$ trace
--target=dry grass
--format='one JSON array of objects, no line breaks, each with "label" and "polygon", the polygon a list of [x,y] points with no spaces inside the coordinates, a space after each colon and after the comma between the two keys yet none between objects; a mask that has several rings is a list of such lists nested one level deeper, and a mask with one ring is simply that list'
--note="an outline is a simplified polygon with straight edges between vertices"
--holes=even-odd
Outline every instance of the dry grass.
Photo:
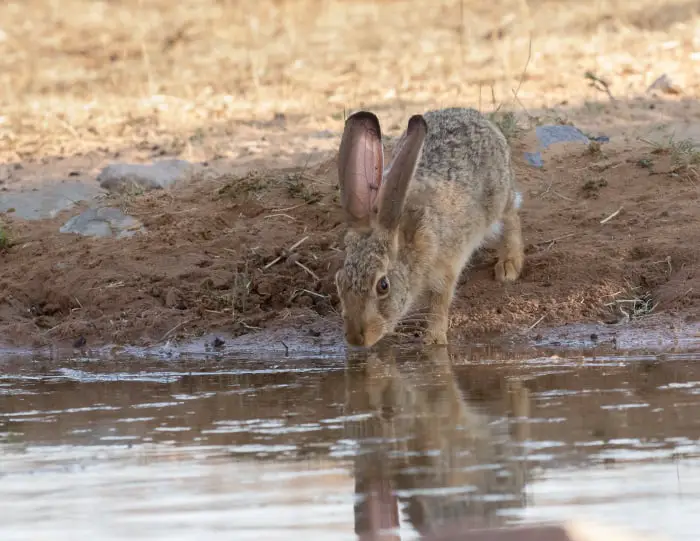
[{"label": "dry grass", "polygon": [[675,173],[686,173],[692,179],[697,179],[699,176],[698,168],[700,165],[700,150],[697,143],[693,141],[685,139],[685,140],[676,141],[672,140],[670,144],[671,150],[671,156]]},{"label": "dry grass", "polygon": [[5,225],[0,221],[0,252],[10,247],[11,242],[10,240],[9,233]]},{"label": "dry grass", "polygon": [[604,305],[610,310],[612,317],[618,319],[618,322],[626,322],[643,318],[651,315],[658,306],[658,302],[655,302],[650,292],[646,291],[641,291],[640,287],[627,283],[627,287],[623,290],[617,292],[611,296],[611,300]]},{"label": "dry grass", "polygon": [[[695,94],[700,87],[698,18],[700,5],[692,0],[651,1],[595,0],[591,2],[526,0],[475,1],[437,0],[433,2],[309,0],[235,0],[167,2],[163,0],[24,0],[0,5],[0,159],[13,161],[46,155],[61,155],[104,148],[117,149],[158,143],[176,154],[203,158],[226,154],[233,143],[225,141],[232,120],[271,119],[276,112],[315,129],[339,128],[346,110],[364,106],[405,110],[440,105],[472,105],[483,110],[546,107],[565,101],[571,103],[608,98],[583,78],[587,71],[611,83],[610,90],[617,98],[641,93],[663,71],[688,93]],[[532,55],[516,101],[513,94],[523,73],[531,41]]]},{"label": "dry grass", "polygon": [[[700,145],[692,140],[688,139],[676,139],[674,134],[660,141],[653,141],[642,139],[643,142],[652,147],[651,155],[666,155],[670,157],[671,166],[669,172],[674,175],[696,181],[700,178]],[[647,159],[639,162],[639,167],[653,167],[653,160]]]}]

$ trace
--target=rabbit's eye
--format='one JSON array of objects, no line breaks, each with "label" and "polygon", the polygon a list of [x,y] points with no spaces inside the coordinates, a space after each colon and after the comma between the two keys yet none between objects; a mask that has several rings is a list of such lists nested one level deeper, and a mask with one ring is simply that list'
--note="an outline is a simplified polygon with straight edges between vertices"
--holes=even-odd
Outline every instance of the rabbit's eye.
[{"label": "rabbit's eye", "polygon": [[387,277],[383,276],[377,281],[376,288],[377,293],[381,296],[387,294],[389,290],[389,282]]}]

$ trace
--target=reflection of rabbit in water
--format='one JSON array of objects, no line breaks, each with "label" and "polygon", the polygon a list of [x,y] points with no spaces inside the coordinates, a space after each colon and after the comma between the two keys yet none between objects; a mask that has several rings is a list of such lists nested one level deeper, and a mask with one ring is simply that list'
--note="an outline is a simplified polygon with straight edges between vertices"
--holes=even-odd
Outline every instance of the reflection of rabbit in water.
[{"label": "reflection of rabbit in water", "polygon": [[398,499],[406,503],[406,513],[413,526],[423,534],[445,525],[459,522],[481,527],[500,524],[499,509],[521,506],[525,479],[520,464],[508,459],[507,446],[487,418],[465,402],[453,374],[446,348],[431,349],[412,362],[407,361],[399,366],[390,355],[370,353],[366,365],[349,369],[348,403],[353,414],[371,412],[373,417],[348,427],[348,435],[359,441],[361,449],[355,463],[356,492],[360,499],[356,507],[356,532],[360,534],[398,526]]}]

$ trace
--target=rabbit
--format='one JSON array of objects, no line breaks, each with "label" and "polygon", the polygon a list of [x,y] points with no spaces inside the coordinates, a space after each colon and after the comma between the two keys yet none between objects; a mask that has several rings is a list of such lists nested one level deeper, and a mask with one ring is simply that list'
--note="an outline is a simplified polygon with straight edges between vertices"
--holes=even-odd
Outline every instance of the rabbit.
[{"label": "rabbit", "polygon": [[458,278],[477,248],[489,239],[500,236],[494,277],[501,282],[511,282],[519,277],[525,261],[519,210],[522,199],[515,183],[508,143],[499,129],[478,111],[468,108],[445,108],[411,116],[405,132],[394,141],[390,164],[385,168],[382,132],[378,117],[370,111],[358,111],[347,118],[338,153],[340,200],[348,227],[345,237],[345,261],[334,276],[340,301],[346,342],[352,346],[370,347],[392,332],[418,299],[426,294],[429,310],[424,344],[446,345],[449,312]]}]

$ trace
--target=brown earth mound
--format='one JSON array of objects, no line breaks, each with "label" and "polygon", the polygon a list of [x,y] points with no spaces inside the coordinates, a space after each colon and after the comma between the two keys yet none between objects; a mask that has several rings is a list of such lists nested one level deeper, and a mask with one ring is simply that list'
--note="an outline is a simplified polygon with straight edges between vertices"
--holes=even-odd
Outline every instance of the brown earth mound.
[{"label": "brown earth mound", "polygon": [[[6,219],[13,241],[0,255],[0,341],[22,345],[54,342],[147,344],[211,332],[239,335],[259,329],[286,326],[299,328],[323,320],[339,329],[333,273],[342,259],[343,222],[339,211],[334,156],[313,167],[273,171],[252,171],[236,178],[210,174],[179,192],[152,193],[107,201],[143,221],[149,233],[126,240],[89,239],[57,232],[67,215],[38,223]],[[700,278],[696,272],[700,249],[700,228],[697,224],[698,188],[692,160],[683,161],[678,149],[628,144],[623,138],[601,145],[562,144],[544,153],[545,167],[538,169],[524,162],[523,153],[533,138],[531,131],[513,141],[516,172],[524,195],[523,224],[528,257],[521,280],[505,287],[492,279],[493,253],[488,248],[479,253],[464,276],[452,309],[451,325],[452,339],[581,321],[618,321],[645,316],[653,311],[695,320],[700,312]]]}]

